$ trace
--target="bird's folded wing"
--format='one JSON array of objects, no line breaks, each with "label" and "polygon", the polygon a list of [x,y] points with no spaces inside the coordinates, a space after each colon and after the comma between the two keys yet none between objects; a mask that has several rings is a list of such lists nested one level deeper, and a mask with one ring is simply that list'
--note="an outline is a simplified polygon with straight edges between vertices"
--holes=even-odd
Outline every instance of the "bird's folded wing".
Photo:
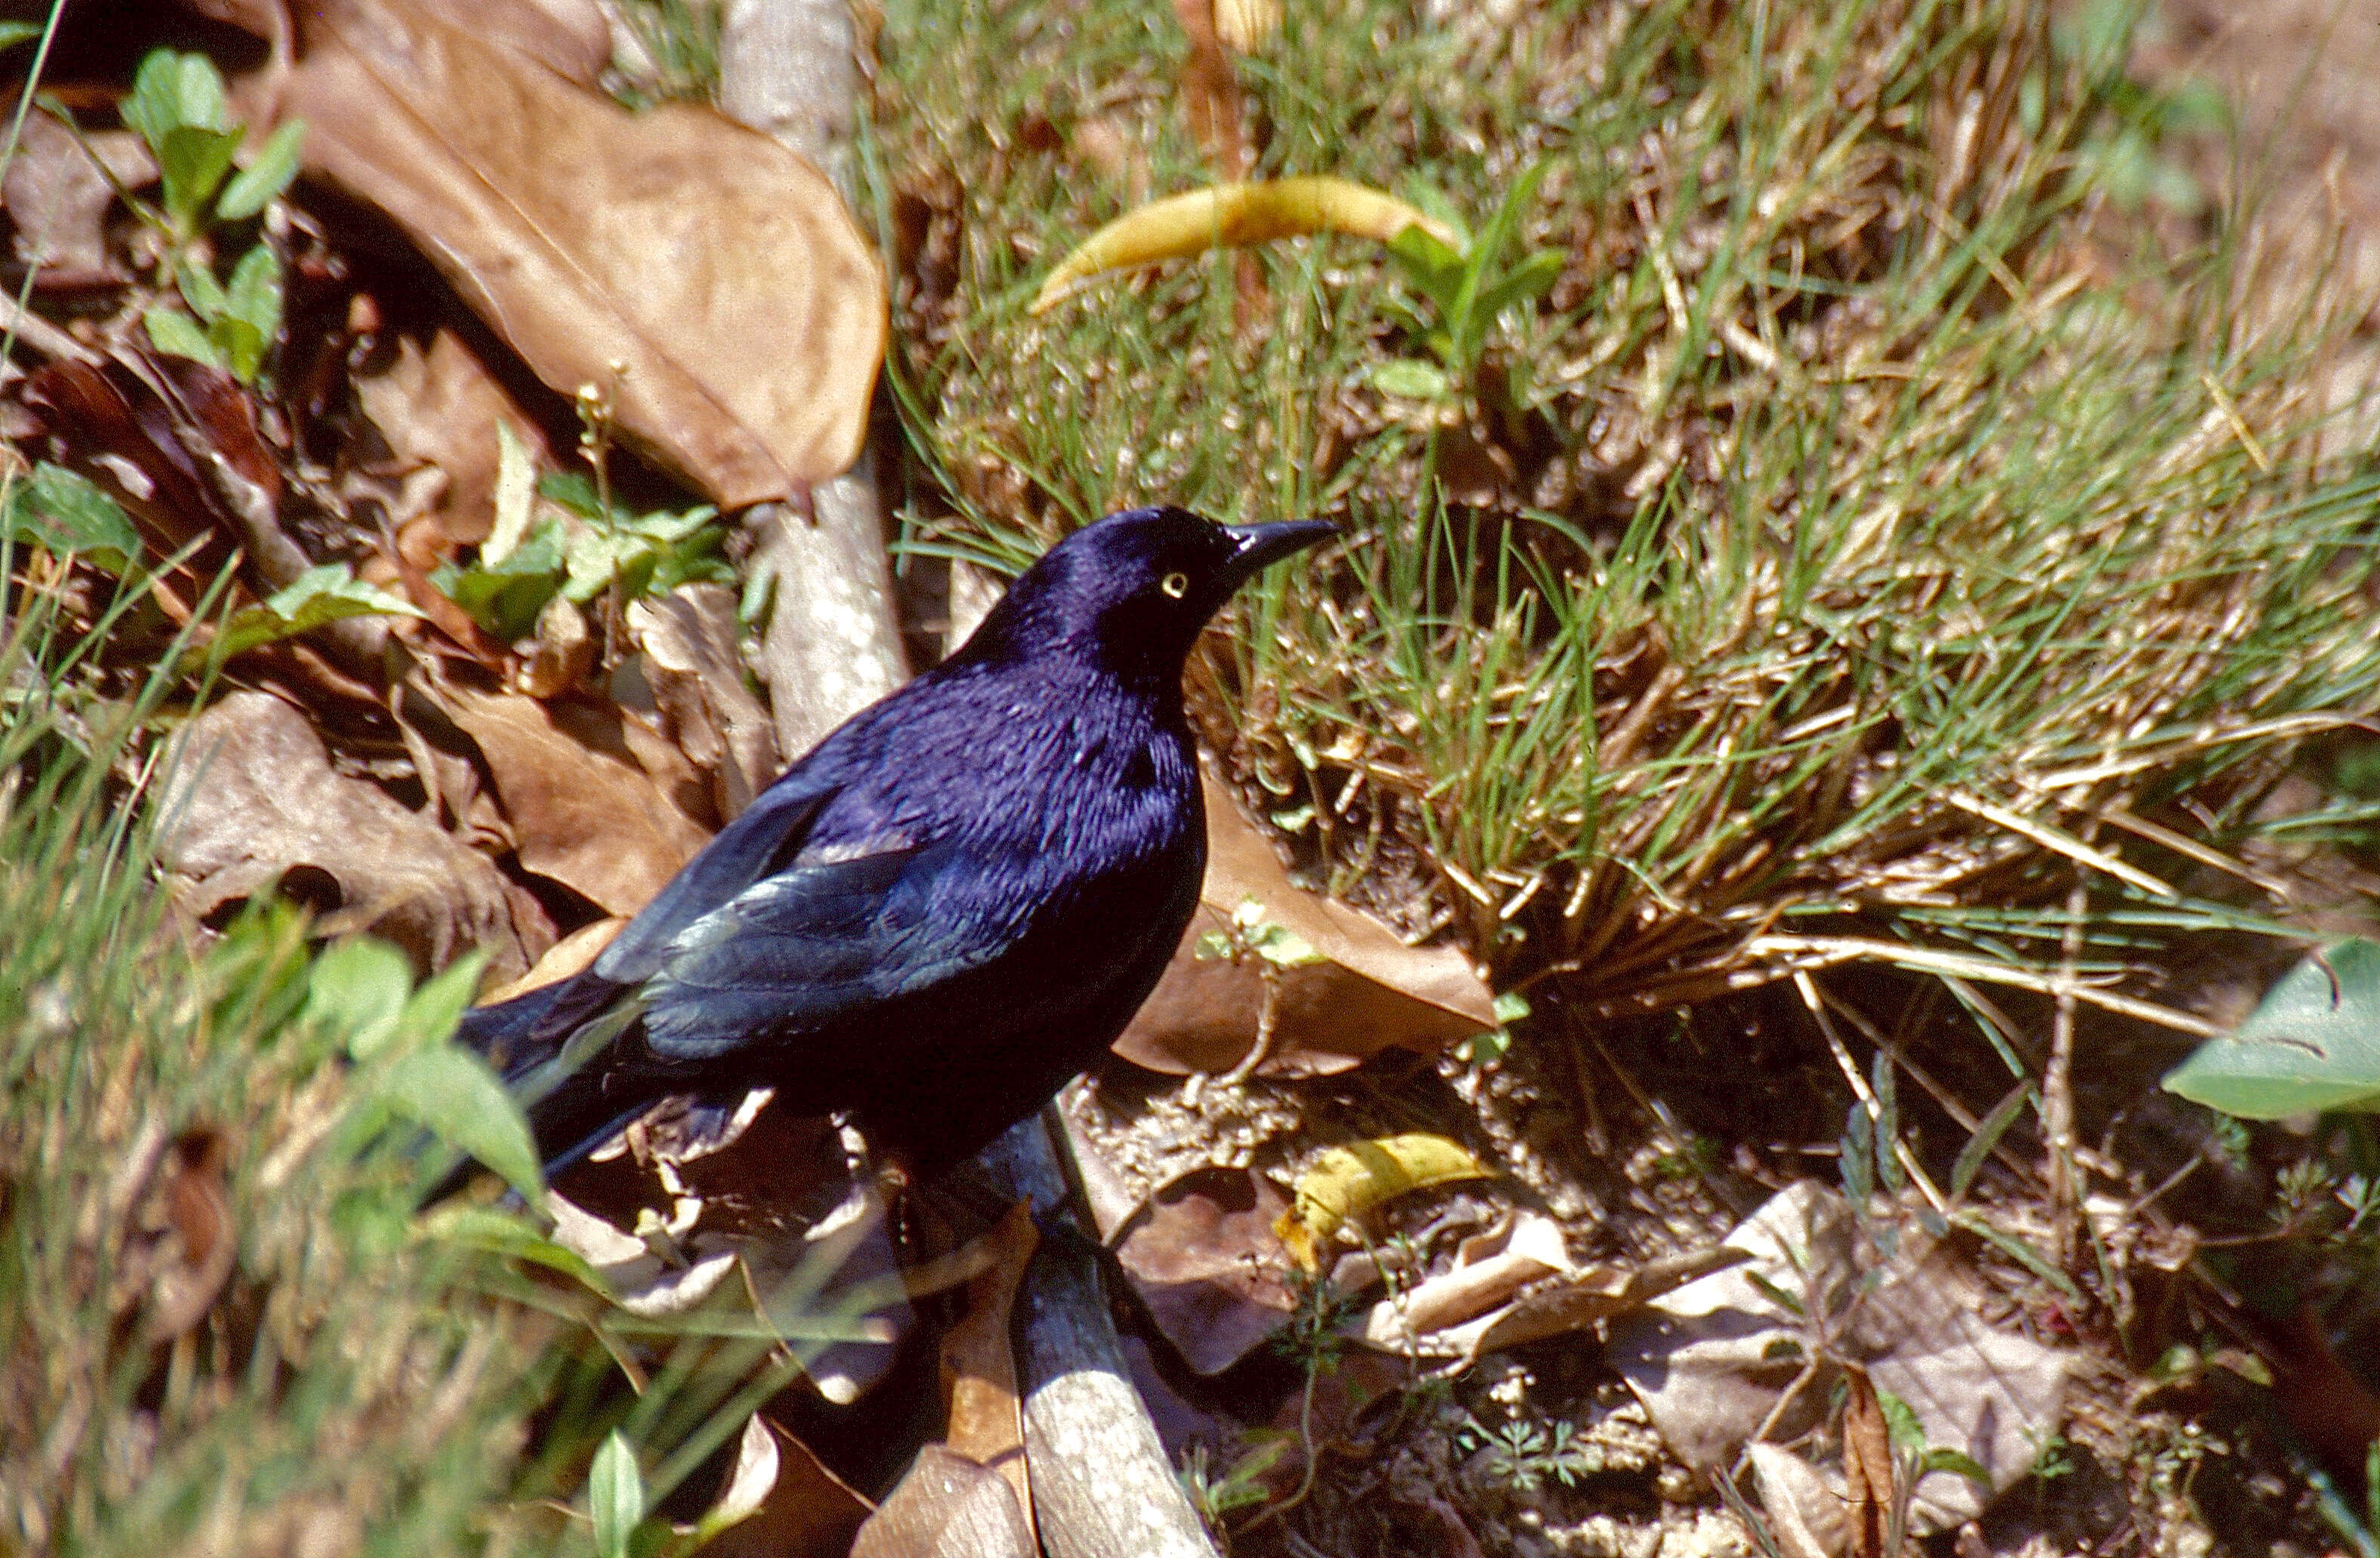
[{"label": "bird's folded wing", "polygon": [[699,919],[717,911],[792,860],[800,851],[818,815],[839,787],[796,768],[773,784],[687,864],[608,946],[591,967],[600,979],[615,985],[634,984],[663,968],[672,944]]},{"label": "bird's folded wing", "polygon": [[[690,1061],[722,1055],[752,1039],[777,1040],[826,1031],[997,958],[1014,945],[1022,929],[1016,912],[1001,912],[978,866],[955,841],[945,839],[781,870],[688,924],[665,949],[661,967],[642,984],[646,1041],[658,1057]],[[1030,901],[1008,893],[1012,907]]]}]

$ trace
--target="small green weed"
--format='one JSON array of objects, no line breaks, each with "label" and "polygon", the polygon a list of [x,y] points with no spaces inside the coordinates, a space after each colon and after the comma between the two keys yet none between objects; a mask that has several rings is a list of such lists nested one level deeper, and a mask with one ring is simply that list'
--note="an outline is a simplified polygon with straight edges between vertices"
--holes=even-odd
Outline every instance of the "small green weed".
[{"label": "small green weed", "polygon": [[143,315],[143,324],[157,349],[229,371],[245,382],[254,382],[281,328],[283,277],[279,259],[268,242],[257,242],[234,265],[227,281],[219,278],[199,240],[258,215],[295,177],[306,126],[293,119],[269,137],[249,167],[234,172],[234,158],[246,138],[247,127],[230,119],[221,74],[206,55],[160,49],[145,57],[122,108],[123,120],[149,145],[160,171],[162,209],[125,194],[132,210],[164,236],[161,272],[171,276],[188,314],[156,306]]}]

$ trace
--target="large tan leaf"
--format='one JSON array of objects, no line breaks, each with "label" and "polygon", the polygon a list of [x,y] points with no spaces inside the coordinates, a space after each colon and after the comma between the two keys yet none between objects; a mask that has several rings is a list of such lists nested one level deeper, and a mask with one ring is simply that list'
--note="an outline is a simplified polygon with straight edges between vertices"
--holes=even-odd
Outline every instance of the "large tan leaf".
[{"label": "large tan leaf", "polygon": [[622,430],[722,504],[733,506],[775,497],[848,466],[857,451],[887,326],[882,285],[872,252],[824,175],[774,142],[701,107],[677,104],[634,115],[415,0],[330,0],[306,17],[303,52],[279,103],[283,115],[307,119],[306,166],[387,212],[437,264],[474,308],[554,389],[610,388]]},{"label": "large tan leaf", "polygon": [[1163,979],[1113,1047],[1124,1059],[1165,1074],[1227,1071],[1245,1057],[1257,1039],[1265,983],[1252,958],[1234,961],[1196,955],[1201,937],[1225,930],[1232,915],[1251,897],[1261,905],[1264,920],[1301,937],[1320,959],[1279,969],[1272,1046],[1257,1075],[1319,1076],[1346,1070],[1383,1047],[1396,1045],[1426,1053],[1498,1026],[1492,996],[1458,948],[1408,947],[1384,925],[1349,906],[1293,886],[1261,831],[1245,820],[1210,774],[1206,786],[1209,859],[1199,908]]},{"label": "large tan leaf", "polygon": [[522,867],[568,886],[613,914],[634,914],[707,839],[706,831],[677,807],[632,754],[626,718],[612,706],[560,700],[549,705],[519,694],[486,693],[449,684],[435,689],[440,706],[481,747],[498,796],[513,829]]},{"label": "large tan leaf", "polygon": [[177,901],[198,916],[271,888],[295,870],[336,886],[322,927],[334,934],[368,930],[398,944],[422,970],[442,967],[474,946],[492,950],[491,972],[500,980],[518,977],[552,939],[552,927],[528,894],[511,888],[489,861],[370,783],[335,773],[320,737],[299,711],[264,693],[239,691],[192,720],[182,738],[162,806],[161,856]]}]

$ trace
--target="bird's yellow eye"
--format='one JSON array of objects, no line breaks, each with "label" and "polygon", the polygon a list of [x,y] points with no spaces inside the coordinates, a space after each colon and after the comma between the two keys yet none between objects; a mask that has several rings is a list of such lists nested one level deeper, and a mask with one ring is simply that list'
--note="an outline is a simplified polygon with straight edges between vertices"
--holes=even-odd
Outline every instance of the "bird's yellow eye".
[{"label": "bird's yellow eye", "polygon": [[1176,572],[1166,574],[1160,582],[1160,588],[1168,596],[1178,599],[1184,597],[1189,582],[1186,574]]}]

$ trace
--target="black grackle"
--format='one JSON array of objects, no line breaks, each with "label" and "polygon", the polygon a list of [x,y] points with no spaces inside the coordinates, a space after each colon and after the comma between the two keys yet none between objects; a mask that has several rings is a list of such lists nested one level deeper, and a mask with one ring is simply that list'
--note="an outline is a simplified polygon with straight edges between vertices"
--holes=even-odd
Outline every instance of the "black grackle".
[{"label": "black grackle", "polygon": [[855,1109],[872,1144],[923,1178],[964,1160],[1038,1107],[1111,1044],[1157,982],[1194,911],[1207,855],[1198,775],[1179,688],[1186,657],[1209,617],[1257,571],[1334,533],[1319,521],[1223,527],[1165,506],[1116,513],[1067,537],[1022,574],[966,643],[942,664],[850,719],[795,764],[679,873],[582,974],[466,1015],[461,1038],[490,1056],[520,1093],[550,1170],[573,1163],[662,1098],[681,1094],[724,1103],[759,1085],[804,1114]]}]

